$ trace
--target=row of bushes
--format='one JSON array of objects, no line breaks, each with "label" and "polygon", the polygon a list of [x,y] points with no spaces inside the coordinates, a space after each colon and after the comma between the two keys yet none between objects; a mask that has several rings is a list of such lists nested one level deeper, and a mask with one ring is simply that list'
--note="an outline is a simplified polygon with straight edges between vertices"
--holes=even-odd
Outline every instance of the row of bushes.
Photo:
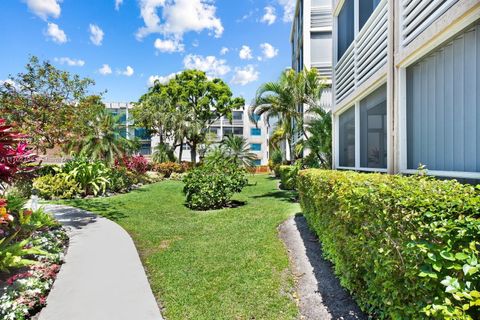
[{"label": "row of bushes", "polygon": [[300,171],[297,181],[302,209],[310,225],[316,232],[321,240],[325,256],[333,262],[336,274],[340,277],[342,285],[353,293],[363,310],[380,319],[418,319],[427,318],[458,319],[480,319],[480,200],[479,189],[450,180],[446,181],[417,176],[398,176],[335,171],[311,170]]},{"label": "row of bushes", "polygon": [[292,190],[296,189],[296,182],[298,173],[300,169],[300,167],[297,163],[297,165],[282,165],[277,168],[277,174],[280,179],[280,188],[286,190]]}]

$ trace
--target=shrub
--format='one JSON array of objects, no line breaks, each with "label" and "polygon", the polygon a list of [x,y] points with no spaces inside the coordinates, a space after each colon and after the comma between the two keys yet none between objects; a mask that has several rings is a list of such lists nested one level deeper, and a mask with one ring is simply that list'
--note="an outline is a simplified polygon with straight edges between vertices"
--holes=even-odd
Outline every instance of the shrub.
[{"label": "shrub", "polygon": [[80,158],[67,162],[64,168],[64,172],[79,185],[81,192],[84,196],[93,195],[104,194],[110,183],[110,174],[111,172],[103,162],[99,161],[90,161]]},{"label": "shrub", "polygon": [[479,268],[480,230],[480,198],[478,190],[471,186],[464,186],[453,180],[442,181],[416,176],[407,177],[375,174],[361,174],[352,172],[326,171],[310,169],[300,172],[297,183],[302,207],[309,224],[316,232],[320,238],[325,256],[333,262],[336,274],[340,276],[342,285],[353,293],[363,310],[370,312],[377,319],[420,319],[429,317],[452,319],[480,319],[480,272]]},{"label": "shrub", "polygon": [[109,175],[109,184],[108,189],[113,192],[124,192],[129,190],[131,186],[135,183],[135,174],[129,171],[123,167],[117,167],[116,170],[112,170]]},{"label": "shrub", "polygon": [[171,180],[178,181],[182,181],[186,174],[184,173],[174,173],[176,172],[172,173],[169,179]]},{"label": "shrub", "polygon": [[72,177],[72,176],[66,173],[59,173],[55,175],[47,175],[40,177],[36,178],[33,183],[33,188],[38,190],[39,196],[45,199],[68,199],[72,198],[80,192],[80,188],[78,184]]},{"label": "shrub", "polygon": [[148,162],[146,158],[142,155],[137,155],[133,156],[125,156],[121,159],[119,160],[115,160],[115,164],[116,168],[123,167],[124,167],[128,170],[137,174],[145,174],[148,170]]},{"label": "shrub", "polygon": [[279,177],[279,168],[283,161],[283,156],[281,150],[277,149],[275,149],[271,154],[271,156],[269,160],[269,167],[274,173],[276,177]]},{"label": "shrub", "polygon": [[290,165],[292,166],[285,165],[279,166],[278,173],[279,171],[280,183],[280,188],[286,190],[292,190],[296,189],[296,180],[298,173],[300,169],[300,163],[295,164],[297,165]]},{"label": "shrub", "polygon": [[245,169],[239,167],[235,164],[228,161],[223,161],[216,164],[208,165],[203,165],[188,172],[183,179],[185,184],[184,191],[186,198],[186,202],[187,206],[193,209],[204,210],[221,208],[226,206],[229,202],[234,193],[240,192],[248,182]]},{"label": "shrub", "polygon": [[162,163],[159,163],[154,165],[154,171],[156,171],[162,174],[167,178],[169,178],[172,173],[182,173],[184,172],[184,168],[180,164],[173,162],[166,162]]}]

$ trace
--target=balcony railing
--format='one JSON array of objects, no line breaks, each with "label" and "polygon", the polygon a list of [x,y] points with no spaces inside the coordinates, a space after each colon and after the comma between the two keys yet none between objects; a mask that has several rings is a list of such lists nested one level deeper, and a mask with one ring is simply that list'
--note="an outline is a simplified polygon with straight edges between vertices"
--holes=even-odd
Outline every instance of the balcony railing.
[{"label": "balcony railing", "polygon": [[437,19],[453,5],[459,0],[403,0],[401,3],[401,29],[402,45],[406,46],[412,41],[423,31]]},{"label": "balcony railing", "polygon": [[327,80],[331,80],[332,74],[332,67],[330,63],[326,63],[312,62],[311,67],[317,69],[319,73],[322,78],[326,78]]},{"label": "balcony railing", "polygon": [[338,103],[373,75],[377,71],[386,64],[387,60],[388,10],[387,0],[382,0],[358,34],[350,46],[335,66],[335,102]]}]

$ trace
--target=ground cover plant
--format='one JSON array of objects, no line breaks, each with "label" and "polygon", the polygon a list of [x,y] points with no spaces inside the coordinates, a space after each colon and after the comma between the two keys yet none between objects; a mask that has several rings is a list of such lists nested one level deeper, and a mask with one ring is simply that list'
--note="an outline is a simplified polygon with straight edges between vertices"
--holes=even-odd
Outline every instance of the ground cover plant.
[{"label": "ground cover plant", "polygon": [[480,189],[450,180],[440,180],[419,176],[408,177],[350,172],[315,170],[300,171],[297,183],[303,211],[311,227],[317,232],[326,255],[334,264],[336,273],[340,277],[342,285],[352,292],[363,309],[379,319],[420,319],[427,318],[452,319],[480,319]]},{"label": "ground cover plant", "polygon": [[250,176],[250,183],[238,194],[232,198],[241,205],[237,207],[211,211],[194,211],[184,206],[183,183],[171,180],[145,186],[130,193],[107,198],[68,200],[63,203],[83,208],[117,221],[133,238],[147,272],[154,294],[163,307],[162,312],[168,320],[203,319],[296,319],[299,313],[291,295],[294,285],[290,272],[287,253],[277,233],[277,226],[290,216],[298,212],[299,206],[291,201],[292,192],[277,190],[277,181],[265,175]]}]

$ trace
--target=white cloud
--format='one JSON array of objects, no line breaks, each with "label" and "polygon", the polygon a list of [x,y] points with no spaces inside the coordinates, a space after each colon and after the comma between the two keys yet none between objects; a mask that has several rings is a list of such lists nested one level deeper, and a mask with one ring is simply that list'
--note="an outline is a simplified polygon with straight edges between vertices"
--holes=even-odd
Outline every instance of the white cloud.
[{"label": "white cloud", "polygon": [[103,64],[101,68],[97,71],[101,74],[104,75],[108,75],[112,73],[112,71],[111,67],[107,64]]},{"label": "white cloud", "polygon": [[269,25],[273,25],[271,24],[275,23],[277,16],[276,18],[276,13],[275,8],[271,6],[268,6],[264,8],[265,12],[264,16],[262,17],[261,22],[267,23]]},{"label": "white cloud", "polygon": [[116,10],[118,11],[123,2],[123,0],[115,0],[115,10]]},{"label": "white cloud", "polygon": [[60,29],[58,25],[54,23],[48,23],[48,27],[46,33],[47,36],[51,38],[54,42],[61,44],[67,42],[67,37],[64,31]]},{"label": "white cloud", "polygon": [[225,47],[222,47],[220,51],[220,55],[225,55],[229,52],[229,48]]},{"label": "white cloud", "polygon": [[157,81],[162,84],[166,84],[167,83],[177,75],[179,73],[172,73],[166,76],[153,75],[149,77],[148,82],[148,84],[150,87],[154,85],[156,81]]},{"label": "white cloud", "polygon": [[63,57],[57,58],[58,57],[54,58],[54,61],[57,62],[62,65],[66,64],[69,66],[77,66],[81,67],[85,65],[85,61],[80,59],[72,59],[68,57]]},{"label": "white cloud", "polygon": [[90,24],[89,27],[90,35],[90,39],[93,44],[99,46],[101,45],[104,37],[104,33],[102,29],[97,25],[93,24]]},{"label": "white cloud", "polygon": [[239,57],[243,60],[249,60],[253,58],[252,53],[252,52],[251,48],[245,45],[243,45],[239,52]]},{"label": "white cloud", "polygon": [[14,81],[10,79],[6,79],[4,80],[0,80],[0,86],[7,85],[12,87],[16,89],[20,88],[19,87],[18,84]]},{"label": "white cloud", "polygon": [[[160,33],[167,37],[181,40],[184,34],[191,31],[200,32],[204,30],[209,30],[217,38],[221,36],[224,30],[221,20],[216,15],[216,8],[211,0],[178,0],[174,1],[160,0],[140,0],[140,12],[146,26],[139,29],[136,35],[139,40],[152,33]],[[162,13],[160,18],[158,11],[162,7]]]},{"label": "white cloud", "polygon": [[263,58],[268,59],[274,58],[274,57],[278,55],[278,49],[274,48],[271,44],[267,43],[264,43],[259,46],[263,49],[262,50]]},{"label": "white cloud", "polygon": [[284,11],[283,21],[285,22],[289,22],[293,21],[294,14],[296,2],[295,0],[277,0],[280,6],[281,5],[283,7]]},{"label": "white cloud", "polygon": [[46,20],[50,16],[54,18],[58,18],[61,13],[61,8],[59,4],[63,0],[26,0],[27,5],[30,10],[35,14],[44,20]]},{"label": "white cloud", "polygon": [[231,83],[236,84],[243,86],[247,85],[247,84],[255,81],[258,80],[259,74],[259,73],[255,68],[253,65],[249,65],[243,68],[237,68],[235,69],[235,73],[233,77]]},{"label": "white cloud", "polygon": [[125,70],[123,71],[119,71],[116,73],[122,74],[120,75],[124,75],[128,77],[132,76],[134,74],[134,70],[131,66],[127,66]]},{"label": "white cloud", "polygon": [[204,57],[199,55],[195,55],[189,54],[184,59],[184,65],[186,69],[197,69],[203,71],[210,77],[219,77],[223,76],[231,71],[230,67],[226,64],[226,60],[218,59],[214,56],[208,56]]},{"label": "white cloud", "polygon": [[176,40],[162,40],[157,38],[154,43],[154,47],[161,52],[173,53],[174,52],[183,52],[184,50],[184,45],[180,42]]}]

